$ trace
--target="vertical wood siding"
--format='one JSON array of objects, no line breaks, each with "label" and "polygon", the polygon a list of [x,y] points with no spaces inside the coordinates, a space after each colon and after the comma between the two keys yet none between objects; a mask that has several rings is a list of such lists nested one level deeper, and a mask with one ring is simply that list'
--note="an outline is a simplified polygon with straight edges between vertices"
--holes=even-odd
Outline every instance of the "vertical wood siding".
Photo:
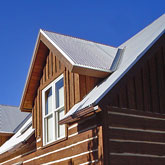
[{"label": "vertical wood siding", "polygon": [[64,75],[64,86],[65,92],[64,90],[65,104],[65,109],[67,113],[76,103],[77,103],[88,93],[89,93],[92,88],[100,81],[100,79],[82,75],[80,75],[76,73],[71,73],[60,61],[51,51],[49,51],[45,61],[45,65],[43,69],[43,72],[41,77],[40,84],[37,91],[36,96],[34,100],[34,105],[32,110],[33,116],[33,126],[35,129],[35,134],[37,138],[38,139],[42,137],[42,102],[41,104],[42,91],[45,87],[59,76],[62,74]]},{"label": "vertical wood siding", "polygon": [[139,62],[142,65],[137,64],[133,69],[135,71],[131,72],[128,72],[124,79],[119,82],[105,98],[102,103],[103,104],[109,104],[110,106],[114,106],[123,108],[136,109],[143,111],[148,111],[156,113],[165,113],[165,100],[164,102],[165,96],[165,46],[161,45],[158,49],[156,49],[155,53],[148,53],[149,58],[144,62],[143,60]]}]

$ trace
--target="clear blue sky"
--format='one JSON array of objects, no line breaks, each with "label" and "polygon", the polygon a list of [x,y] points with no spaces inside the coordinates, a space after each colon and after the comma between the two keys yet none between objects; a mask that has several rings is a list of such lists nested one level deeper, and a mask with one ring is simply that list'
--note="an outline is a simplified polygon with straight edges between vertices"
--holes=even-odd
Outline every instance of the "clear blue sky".
[{"label": "clear blue sky", "polygon": [[34,47],[39,29],[43,29],[53,31],[78,37],[103,43],[108,44],[113,46],[117,46],[128,39],[140,30],[160,16],[165,12],[165,0],[119,0],[73,0],[19,0],[5,0],[0,2],[0,104],[16,105],[19,106],[28,70],[33,52]]}]

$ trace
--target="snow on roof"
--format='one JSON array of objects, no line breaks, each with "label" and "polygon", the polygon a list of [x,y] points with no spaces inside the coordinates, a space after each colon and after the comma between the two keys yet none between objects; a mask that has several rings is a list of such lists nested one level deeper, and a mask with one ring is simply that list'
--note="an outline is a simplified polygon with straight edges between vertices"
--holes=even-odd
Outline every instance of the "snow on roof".
[{"label": "snow on roof", "polygon": [[56,48],[57,46],[64,52],[63,54],[70,62],[72,65],[77,66],[88,67],[92,69],[99,69],[103,71],[109,72],[115,57],[118,50],[117,48],[102,44],[73,37],[60,34],[43,30],[41,30],[41,33],[48,39],[52,41]]},{"label": "snow on roof", "polygon": [[115,71],[106,79],[99,85],[94,88],[84,99],[72,107],[70,111],[65,115],[63,119],[74,114],[78,111],[84,108],[88,107],[92,105],[97,105],[100,100],[112,89],[115,85],[131,68],[148,50],[165,32],[165,14],[164,14],[151,24],[138,33],[130,39],[118,47],[124,49],[124,51],[120,60],[120,62],[116,71]]},{"label": "snow on roof", "polygon": [[0,133],[15,133],[19,127],[19,125],[20,127],[22,122],[29,114],[30,113],[21,112],[18,107],[14,106],[2,105],[0,105]]},{"label": "snow on roof", "polygon": [[7,152],[9,150],[10,150],[20,144],[21,144],[30,138],[34,132],[34,129],[32,127],[32,118],[31,114],[27,117],[29,117],[25,122],[24,120],[23,126],[19,129],[15,135],[14,135],[8,140],[0,147],[0,154]]}]

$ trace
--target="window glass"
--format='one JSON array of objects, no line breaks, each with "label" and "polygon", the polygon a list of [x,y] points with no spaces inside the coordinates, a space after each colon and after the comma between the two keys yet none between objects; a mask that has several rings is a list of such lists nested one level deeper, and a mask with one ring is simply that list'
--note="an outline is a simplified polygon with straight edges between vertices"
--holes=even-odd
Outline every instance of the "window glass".
[{"label": "window glass", "polygon": [[56,85],[56,89],[55,87],[56,93],[56,108],[63,106],[64,106],[64,84],[63,86],[64,82],[63,84],[63,78],[57,82]]},{"label": "window glass", "polygon": [[45,115],[49,114],[52,110],[52,88],[49,88],[45,93]]},{"label": "window glass", "polygon": [[[65,135],[65,125],[64,124],[62,125],[58,125],[58,138],[66,136]],[[62,119],[64,116],[64,109],[59,111],[58,112],[58,121]]]},{"label": "window glass", "polygon": [[47,137],[46,141],[49,142],[53,140],[53,117],[51,114],[50,116],[46,118],[46,127],[47,133]]}]

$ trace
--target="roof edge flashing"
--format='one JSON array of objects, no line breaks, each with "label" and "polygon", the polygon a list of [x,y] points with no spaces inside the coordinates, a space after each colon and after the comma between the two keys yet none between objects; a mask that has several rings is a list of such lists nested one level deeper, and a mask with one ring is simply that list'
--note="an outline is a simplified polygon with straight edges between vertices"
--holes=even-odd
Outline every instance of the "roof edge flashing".
[{"label": "roof edge flashing", "polygon": [[112,72],[116,71],[118,67],[122,57],[126,48],[125,46],[123,49],[119,48],[118,49],[112,64],[110,69]]},{"label": "roof edge flashing", "polygon": [[95,67],[89,66],[78,64],[74,64],[73,67],[77,67],[89,69],[98,71],[111,73],[112,71],[108,69],[97,68]]},{"label": "roof edge flashing", "polygon": [[73,65],[75,64],[72,59],[70,59],[66,53],[54,42],[49,38],[51,37],[48,37],[46,33],[41,29],[40,28],[40,33],[54,46],[55,46],[60,53]]}]

